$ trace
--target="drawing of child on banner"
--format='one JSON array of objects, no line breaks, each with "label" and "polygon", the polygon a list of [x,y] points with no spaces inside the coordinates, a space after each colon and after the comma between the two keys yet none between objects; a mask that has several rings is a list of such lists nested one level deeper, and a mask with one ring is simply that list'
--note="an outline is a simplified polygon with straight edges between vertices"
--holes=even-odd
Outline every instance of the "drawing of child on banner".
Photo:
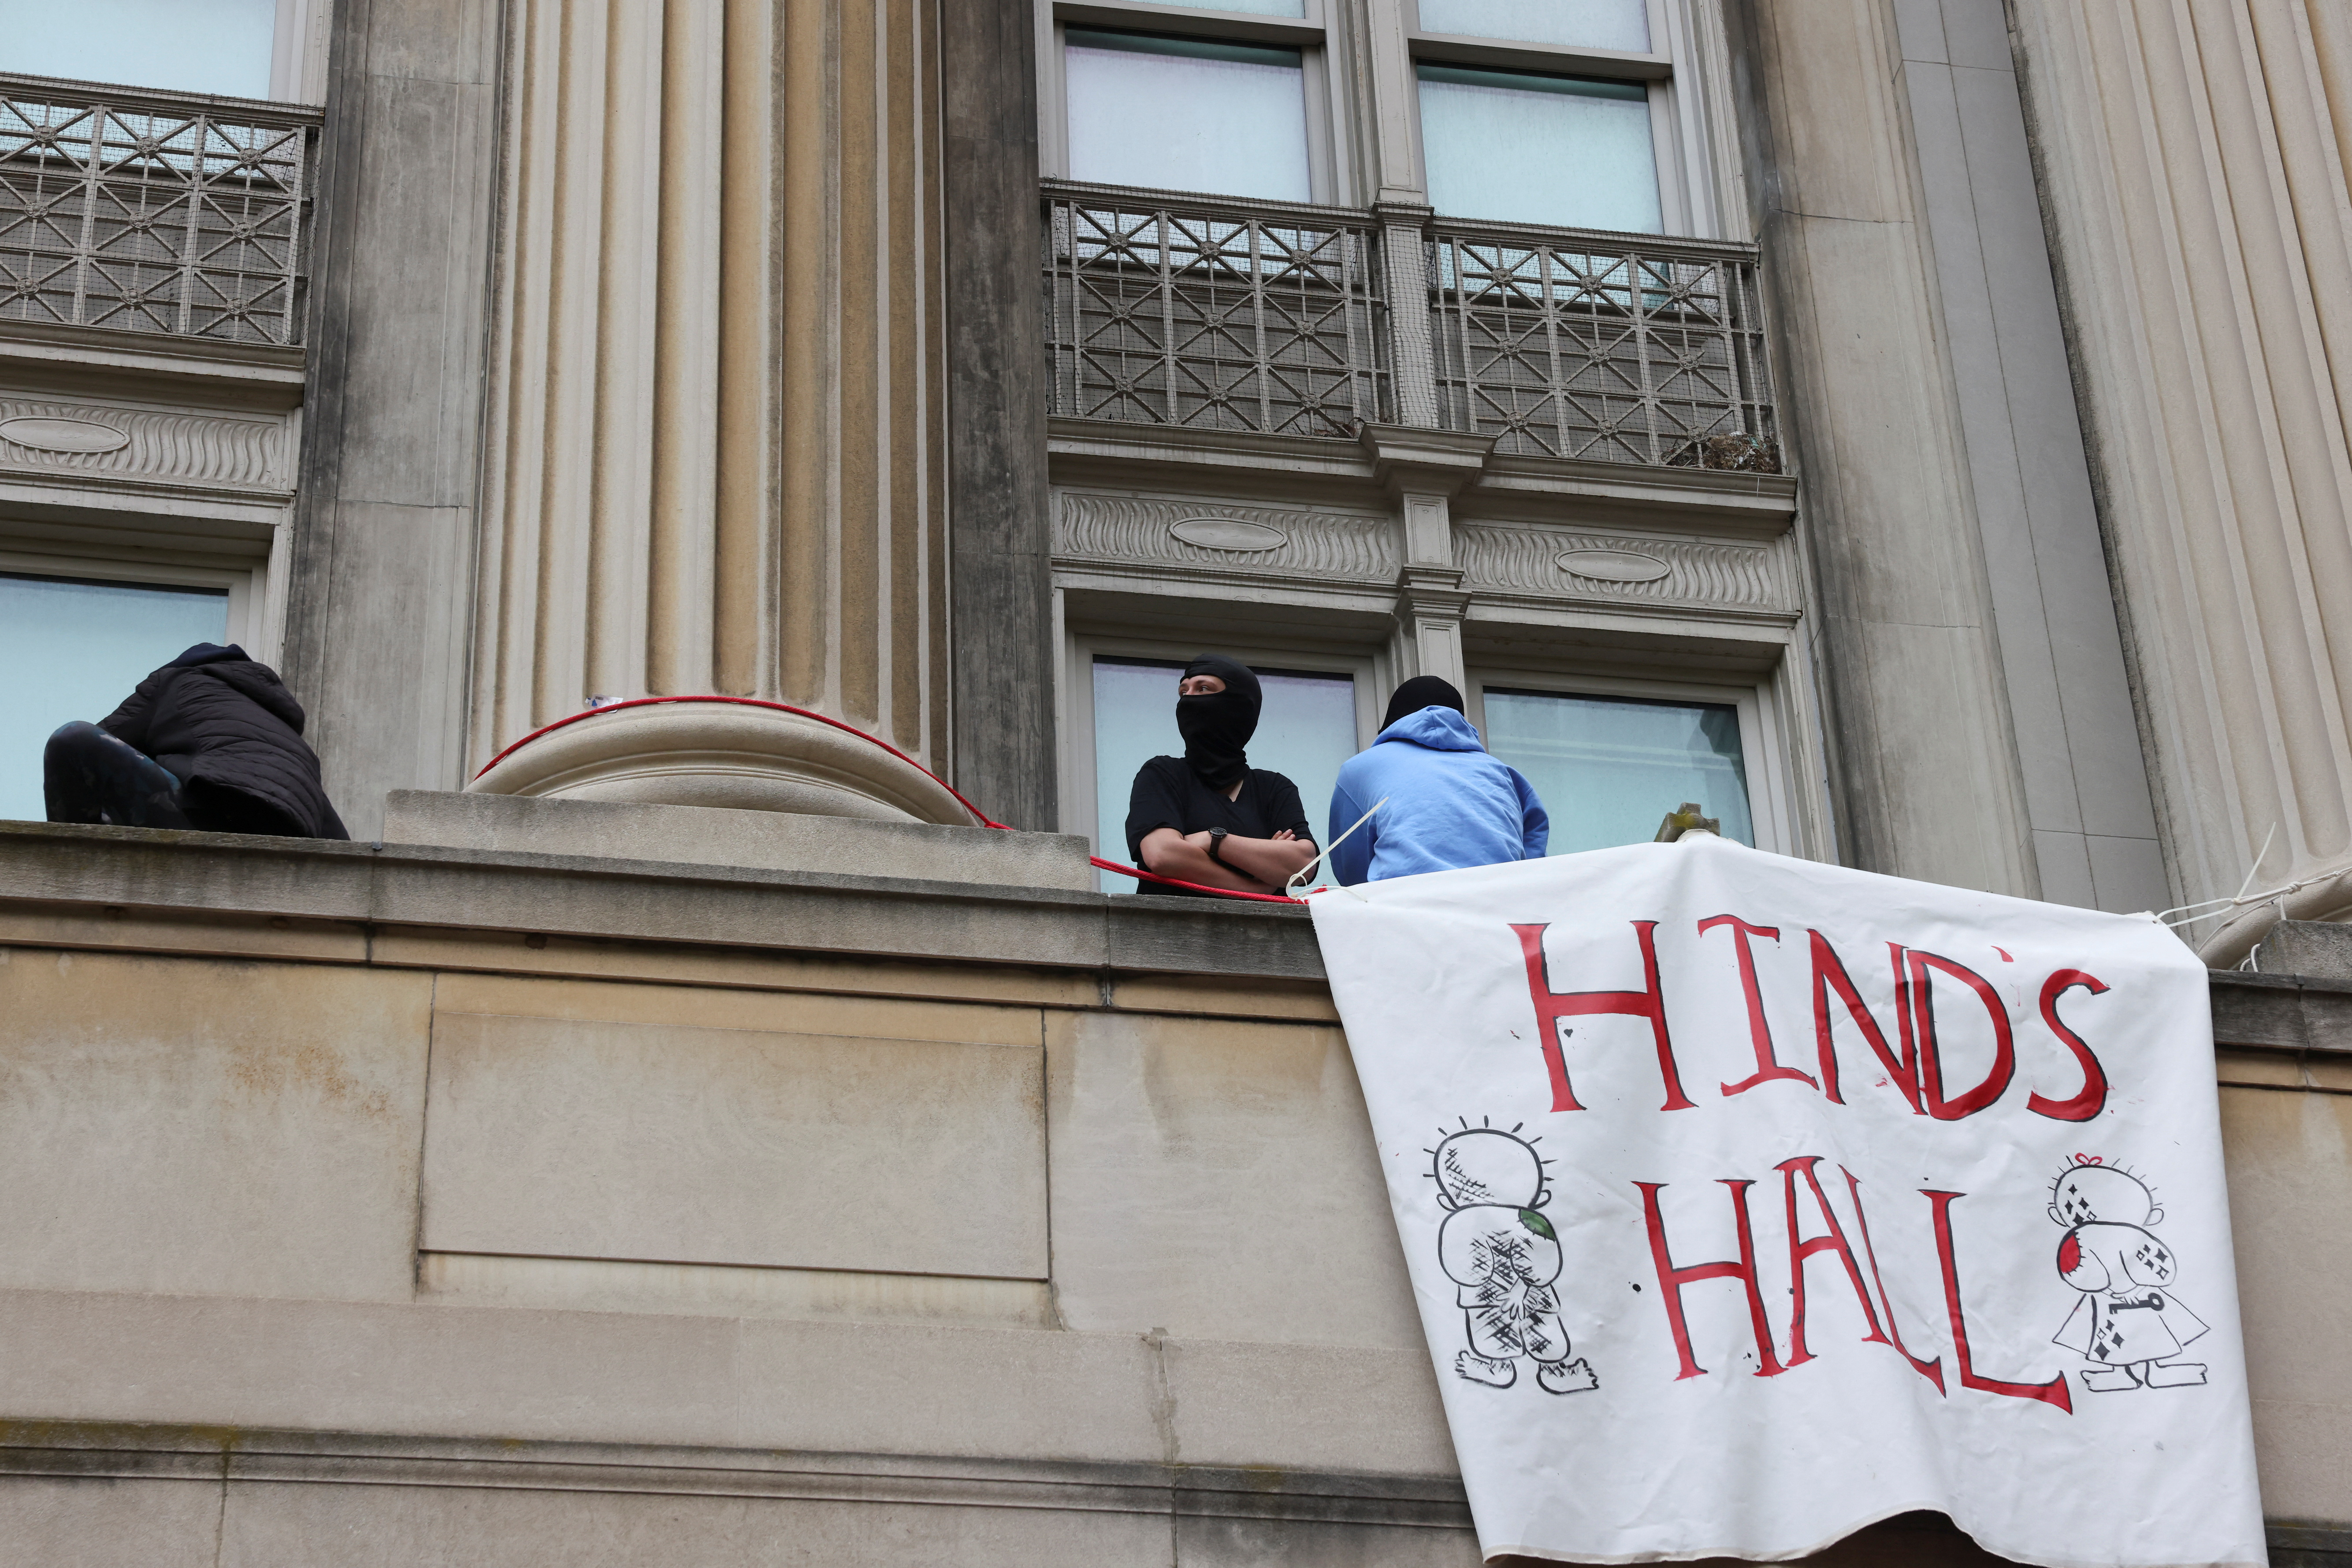
[{"label": "drawing of child on banner", "polygon": [[1457,1353],[1454,1370],[1465,1379],[1504,1389],[1517,1382],[1519,1358],[1534,1362],[1538,1385],[1554,1394],[1597,1389],[1598,1379],[1585,1360],[1567,1361],[1570,1347],[1554,1286],[1565,1263],[1556,1233],[1539,1209],[1549,1194],[1532,1141],[1491,1127],[1469,1128],[1465,1120],[1461,1130],[1444,1136],[1432,1154],[1440,1203],[1450,1211],[1439,1232],[1441,1268],[1457,1288],[1457,1301],[1465,1312],[1468,1348]]},{"label": "drawing of child on banner", "polygon": [[2139,1178],[2095,1156],[2077,1154],[2053,1184],[2049,1214],[2054,1222],[2069,1227],[2059,1247],[2056,1266],[2063,1281],[2084,1295],[2053,1341],[2099,1364],[2080,1373],[2084,1389],[2095,1392],[2200,1385],[2207,1382],[2204,1364],[2168,1361],[2209,1329],[2168,1291],[2178,1274],[2178,1259],[2149,1228],[2164,1217],[2148,1187]]}]

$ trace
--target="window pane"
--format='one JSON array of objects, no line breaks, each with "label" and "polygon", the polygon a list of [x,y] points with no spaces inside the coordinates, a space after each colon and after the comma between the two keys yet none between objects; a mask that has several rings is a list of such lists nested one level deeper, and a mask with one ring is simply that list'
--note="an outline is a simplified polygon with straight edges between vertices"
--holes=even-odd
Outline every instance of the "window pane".
[{"label": "window pane", "polygon": [[1654,840],[1663,817],[1685,802],[1700,802],[1706,815],[1720,818],[1724,837],[1754,845],[1737,708],[1730,705],[1676,703],[1488,689],[1484,701],[1488,750],[1528,777],[1550,816],[1549,852],[1555,855]]},{"label": "window pane", "polygon": [[1198,9],[1303,19],[1306,16],[1305,0],[1158,0],[1159,4]]},{"label": "window pane", "polygon": [[75,719],[94,722],[110,713],[148,674],[195,643],[226,641],[226,593],[0,575],[0,664],[10,675],[0,686],[0,818],[43,820],[42,751],[48,733]]},{"label": "window pane", "polygon": [[1662,220],[1646,90],[1637,83],[1538,76],[1424,64],[1418,68],[1424,159],[1432,205],[1446,216],[1648,233],[1659,232]]},{"label": "window pane", "polygon": [[278,0],[0,0],[0,39],[5,39],[5,68],[14,72],[257,99],[268,99]]},{"label": "window pane", "polygon": [[[1176,689],[1183,666],[1181,662],[1098,658],[1093,667],[1097,828],[1097,855],[1125,861],[1124,825],[1135,773],[1153,755],[1182,755],[1183,745],[1173,721]],[[1353,678],[1257,669],[1265,699],[1259,725],[1247,752],[1252,766],[1284,773],[1295,783],[1319,845],[1339,767],[1358,749]],[[1133,892],[1134,879],[1098,872],[1104,892]]]},{"label": "window pane", "polygon": [[1085,181],[1303,202],[1311,198],[1307,153],[1304,73],[1298,50],[1070,28],[1066,30],[1066,75],[1072,178]]},{"label": "window pane", "polygon": [[1514,40],[1640,53],[1651,51],[1646,0],[1420,0],[1421,30],[1428,33]]}]

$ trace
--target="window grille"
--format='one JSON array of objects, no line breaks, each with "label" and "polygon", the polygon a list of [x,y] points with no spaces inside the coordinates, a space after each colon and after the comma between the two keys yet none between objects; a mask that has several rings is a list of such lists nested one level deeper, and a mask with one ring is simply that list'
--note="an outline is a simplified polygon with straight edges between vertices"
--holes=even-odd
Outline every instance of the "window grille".
[{"label": "window grille", "polygon": [[1654,237],[1440,226],[1426,249],[1441,426],[1496,437],[1500,453],[1714,468],[1724,437],[1744,437],[1759,452],[1777,453],[1775,418],[1768,388],[1753,247],[1656,240]]},{"label": "window grille", "polygon": [[1500,453],[1644,464],[1780,471],[1779,435],[1764,344],[1755,246],[1430,219],[1423,209],[1365,211],[1227,200],[1054,182],[1045,188],[1045,285],[1055,416],[1346,438],[1358,422],[1417,424],[1494,437]]},{"label": "window grille", "polygon": [[1046,193],[1045,282],[1055,412],[1080,417],[1310,436],[1346,437],[1355,422],[1384,420],[1386,415],[1385,308],[1378,278],[1375,236],[1365,215],[1307,206],[1234,203],[1055,184]]},{"label": "window grille", "polygon": [[297,108],[0,75],[0,321],[89,327],[244,343],[292,345],[301,342],[319,117]]}]

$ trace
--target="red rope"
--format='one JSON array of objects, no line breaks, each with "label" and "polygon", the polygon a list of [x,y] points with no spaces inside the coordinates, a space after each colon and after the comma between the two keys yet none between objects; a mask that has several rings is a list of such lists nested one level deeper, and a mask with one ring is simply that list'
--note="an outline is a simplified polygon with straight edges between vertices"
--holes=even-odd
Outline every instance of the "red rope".
[{"label": "red rope", "polygon": [[[1012,832],[1010,826],[993,821],[952,786],[888,742],[836,719],[796,706],[766,700],[730,696],[704,695],[650,697],[628,700],[585,710],[536,729],[501,750],[473,776],[478,779],[517,750],[541,736],[586,719],[628,708],[679,702],[715,702],[764,708],[811,719],[877,746],[934,780],[971,813],[982,826]],[[1124,876],[1230,899],[1301,905],[1303,899],[1213,888],[1158,875],[1148,870],[1090,856],[1092,866]]]}]

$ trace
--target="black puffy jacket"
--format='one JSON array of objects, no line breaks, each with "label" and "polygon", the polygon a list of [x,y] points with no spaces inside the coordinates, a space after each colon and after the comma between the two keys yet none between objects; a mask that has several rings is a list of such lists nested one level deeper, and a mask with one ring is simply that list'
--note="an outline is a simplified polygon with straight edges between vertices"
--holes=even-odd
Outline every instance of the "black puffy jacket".
[{"label": "black puffy jacket", "polygon": [[274,670],[247,658],[241,647],[198,644],[152,674],[99,726],[152,758],[181,779],[183,806],[195,826],[223,830],[338,839],[350,837],[324,791],[318,757],[301,737],[305,712]]}]

